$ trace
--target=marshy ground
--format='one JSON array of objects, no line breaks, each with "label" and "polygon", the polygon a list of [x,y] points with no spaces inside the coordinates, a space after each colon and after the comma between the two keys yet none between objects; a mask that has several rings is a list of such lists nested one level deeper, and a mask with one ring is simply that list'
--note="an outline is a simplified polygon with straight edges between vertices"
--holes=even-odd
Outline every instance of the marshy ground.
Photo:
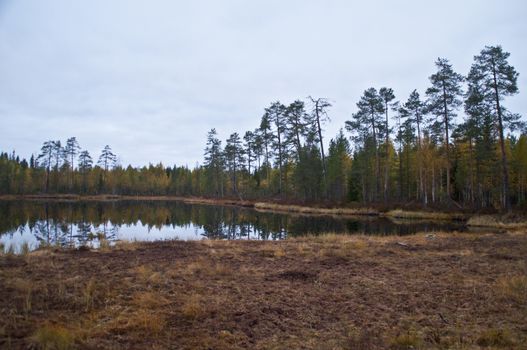
[{"label": "marshy ground", "polygon": [[135,349],[153,348],[200,349],[467,349],[490,348],[527,349],[527,233],[520,231],[497,234],[473,234],[443,233],[384,238],[330,235],[273,242],[249,241],[177,241],[146,243],[124,243],[98,250],[71,250],[45,249],[20,255],[3,254],[0,259],[0,348],[112,348]]}]

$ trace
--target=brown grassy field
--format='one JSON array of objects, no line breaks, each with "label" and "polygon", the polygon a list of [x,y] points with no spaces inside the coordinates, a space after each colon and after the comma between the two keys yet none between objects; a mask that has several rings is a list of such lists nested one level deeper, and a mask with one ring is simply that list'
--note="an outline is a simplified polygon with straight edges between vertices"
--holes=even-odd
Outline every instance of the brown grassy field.
[{"label": "brown grassy field", "polygon": [[0,260],[0,349],[36,348],[63,349],[73,348],[162,349],[477,349],[527,349],[527,233],[519,231],[504,234],[437,234],[382,238],[330,235],[273,242],[243,241],[226,241],[123,243],[97,251],[47,249],[21,255],[3,254]]}]

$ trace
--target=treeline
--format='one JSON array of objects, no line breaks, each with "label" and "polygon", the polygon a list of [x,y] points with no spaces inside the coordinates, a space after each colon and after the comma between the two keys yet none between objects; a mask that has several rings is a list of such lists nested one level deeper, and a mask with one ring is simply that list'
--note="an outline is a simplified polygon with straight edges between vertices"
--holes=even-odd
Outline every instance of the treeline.
[{"label": "treeline", "polygon": [[[486,47],[476,56],[467,77],[455,72],[447,59],[440,58],[435,62],[437,70],[429,78],[430,85],[422,96],[416,89],[403,101],[397,101],[393,90],[388,87],[366,89],[356,105],[356,110],[351,119],[345,123],[345,129],[351,137],[352,146],[342,130],[329,142],[329,150],[325,150],[322,130],[325,123],[329,122],[328,109],[332,106],[327,99],[310,97],[307,102],[295,101],[288,106],[276,101],[266,109],[258,127],[240,137],[238,133],[231,134],[223,148],[214,128],[209,132],[205,152],[205,194],[217,196],[247,196],[288,198],[307,201],[328,200],[334,202],[358,201],[368,203],[416,202],[425,206],[430,204],[454,206],[491,207],[510,209],[512,204],[525,205],[527,196],[527,140],[526,127],[520,116],[505,109],[504,98],[518,93],[517,80],[518,74],[508,62],[509,53],[497,47]],[[456,123],[457,114],[463,109],[465,114],[462,122]]]},{"label": "treeline", "polygon": [[[39,193],[59,193],[199,196],[279,199],[283,200],[376,203],[413,202],[423,205],[436,205],[504,208],[525,205],[527,201],[527,131],[519,115],[511,112],[504,106],[505,98],[518,93],[517,80],[518,74],[508,62],[509,53],[497,47],[486,47],[476,56],[467,76],[456,73],[447,59],[440,58],[435,62],[437,70],[429,78],[429,87],[422,95],[415,89],[404,101],[398,101],[390,87],[370,88],[364,91],[351,118],[325,148],[323,128],[328,123],[331,104],[327,99],[309,97],[308,101],[295,101],[287,105],[275,101],[266,108],[257,128],[242,134],[232,133],[223,145],[214,128],[207,135],[203,165],[192,169],[185,167],[165,167],[161,164],[138,168],[119,166],[110,147],[106,146],[95,164],[87,151],[81,151],[75,138],[68,139],[63,147],[59,141],[49,141],[44,144],[38,157],[29,161],[5,153],[0,156],[0,192],[16,194]],[[464,119],[459,122],[457,116],[462,110]]]}]

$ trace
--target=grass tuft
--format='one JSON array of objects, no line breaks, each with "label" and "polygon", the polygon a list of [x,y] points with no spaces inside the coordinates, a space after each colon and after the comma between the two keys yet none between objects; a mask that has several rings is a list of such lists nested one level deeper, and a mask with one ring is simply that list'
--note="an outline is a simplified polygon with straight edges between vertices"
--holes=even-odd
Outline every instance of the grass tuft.
[{"label": "grass tuft", "polygon": [[409,333],[401,334],[391,339],[389,343],[390,345],[390,349],[395,350],[402,350],[419,349],[421,345],[422,341],[420,337],[416,334],[412,332],[407,332]]},{"label": "grass tuft", "polygon": [[223,264],[215,263],[203,259],[199,259],[192,262],[186,266],[184,271],[190,275],[200,275],[210,277],[223,277],[228,276],[234,274],[233,270],[229,267]]},{"label": "grass tuft", "polygon": [[136,242],[137,241],[120,240],[115,243],[115,248],[120,250],[127,251],[135,251],[138,247],[140,243]]},{"label": "grass tuft", "polygon": [[88,311],[94,306],[95,294],[97,287],[96,283],[94,279],[90,279],[83,290],[83,302],[85,309],[85,311]]},{"label": "grass tuft", "polygon": [[38,348],[45,349],[50,349],[63,350],[72,349],[74,345],[75,337],[73,333],[67,329],[59,325],[44,325],[35,332],[32,338],[33,342]]},{"label": "grass tuft", "polygon": [[479,346],[486,347],[491,347],[506,348],[510,347],[514,345],[514,343],[510,334],[509,331],[500,329],[490,329],[480,334],[476,342]]},{"label": "grass tuft", "polygon": [[156,335],[160,334],[166,325],[166,320],[161,314],[149,312],[148,310],[140,310],[128,319],[127,329],[133,329],[138,331],[143,332],[147,335]]},{"label": "grass tuft", "polygon": [[158,308],[168,304],[169,302],[168,300],[158,293],[154,292],[136,292],[133,297],[133,303],[137,306],[143,308],[149,309]]},{"label": "grass tuft", "polygon": [[10,256],[16,255],[15,254],[15,250],[16,252],[15,246],[14,244],[10,244],[10,245],[6,247],[8,248],[4,248],[4,254]]},{"label": "grass tuft", "polygon": [[203,318],[206,314],[207,310],[204,304],[203,297],[197,294],[192,294],[185,302],[181,309],[183,316],[189,319],[194,320]]},{"label": "grass tuft", "polygon": [[21,246],[20,251],[20,255],[25,256],[26,256],[30,253],[31,249],[29,243],[25,241],[24,241],[22,245]]},{"label": "grass tuft", "polygon": [[511,300],[515,301],[519,303],[527,303],[527,276],[512,276],[510,277],[505,277],[501,278],[497,281],[495,286],[498,292],[505,297]]},{"label": "grass tuft", "polygon": [[133,269],[142,283],[148,284],[148,283],[156,285],[162,283],[163,279],[161,273],[155,271],[150,267],[146,265],[141,265]]}]

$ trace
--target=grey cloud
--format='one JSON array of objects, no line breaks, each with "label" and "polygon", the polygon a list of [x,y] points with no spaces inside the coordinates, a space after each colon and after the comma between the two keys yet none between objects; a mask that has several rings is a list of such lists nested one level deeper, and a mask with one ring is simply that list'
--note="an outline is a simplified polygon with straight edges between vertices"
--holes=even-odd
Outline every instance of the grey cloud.
[{"label": "grey cloud", "polygon": [[464,1],[425,2],[421,1],[241,1],[102,1],[32,0],[28,1],[0,1],[0,150],[15,150],[24,156],[37,151],[44,140],[77,136],[82,145],[95,155],[107,144],[112,145],[124,164],[142,165],[161,161],[165,164],[194,164],[201,161],[206,133],[212,127],[217,128],[222,139],[235,131],[240,133],[256,127],[265,107],[272,101],[288,102],[311,95],[329,97],[335,104],[330,112],[332,123],[326,126],[326,139],[332,137],[350,116],[363,90],[371,86],[392,86],[400,100],[405,100],[414,87],[423,92],[434,69],[434,60],[439,56],[449,58],[458,72],[466,74],[474,56],[486,45],[500,44],[512,54],[510,60],[520,73],[520,95],[508,100],[510,110],[526,115],[527,106],[521,90],[526,85],[527,53],[523,43],[527,27],[524,20],[527,7],[523,1]]}]

